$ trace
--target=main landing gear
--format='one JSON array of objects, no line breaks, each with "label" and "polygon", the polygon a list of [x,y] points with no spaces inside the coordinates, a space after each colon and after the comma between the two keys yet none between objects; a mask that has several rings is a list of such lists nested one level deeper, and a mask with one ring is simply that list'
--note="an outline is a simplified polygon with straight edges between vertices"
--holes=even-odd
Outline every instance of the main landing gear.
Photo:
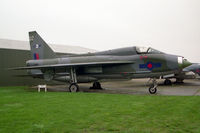
[{"label": "main landing gear", "polygon": [[[79,91],[79,87],[77,83],[77,80],[76,69],[72,67],[70,70],[70,79],[71,79],[69,87],[69,91],[72,92],[78,92]],[[102,89],[101,84],[98,82],[96,81],[92,84],[94,85],[90,88],[93,89]]]},{"label": "main landing gear", "polygon": [[69,87],[69,91],[72,92],[78,92],[79,91],[79,87],[77,83],[77,79],[76,72],[75,68],[71,68],[70,73],[71,82]]},{"label": "main landing gear", "polygon": [[165,79],[164,84],[165,85],[172,85],[172,83],[170,79]]},{"label": "main landing gear", "polygon": [[89,88],[92,89],[96,89],[101,90],[102,88],[100,82],[96,81],[95,81],[92,86],[92,87]]},{"label": "main landing gear", "polygon": [[157,92],[157,88],[158,84],[155,78],[154,79],[150,79],[151,82],[152,80],[152,83],[149,88],[149,93],[151,94],[155,94]]},{"label": "main landing gear", "polygon": [[71,83],[69,87],[69,91],[72,92],[78,92],[79,91],[79,87],[77,83]]}]

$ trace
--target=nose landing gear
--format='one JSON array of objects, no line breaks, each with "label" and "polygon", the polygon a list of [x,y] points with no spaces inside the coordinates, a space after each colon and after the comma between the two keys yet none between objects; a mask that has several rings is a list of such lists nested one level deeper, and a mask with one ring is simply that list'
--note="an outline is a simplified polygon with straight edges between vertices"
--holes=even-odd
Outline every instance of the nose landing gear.
[{"label": "nose landing gear", "polygon": [[154,79],[150,79],[151,82],[152,80],[152,83],[149,88],[149,93],[151,94],[155,94],[157,92],[157,88],[158,84],[155,78]]},{"label": "nose landing gear", "polygon": [[151,94],[155,94],[157,91],[157,87],[152,85],[149,87],[149,93]]}]

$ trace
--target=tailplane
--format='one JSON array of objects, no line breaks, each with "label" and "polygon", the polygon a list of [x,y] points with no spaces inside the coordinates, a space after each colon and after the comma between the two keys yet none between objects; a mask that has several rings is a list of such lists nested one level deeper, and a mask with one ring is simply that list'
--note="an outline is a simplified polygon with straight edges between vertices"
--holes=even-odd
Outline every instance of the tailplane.
[{"label": "tailplane", "polygon": [[47,59],[56,58],[56,54],[54,52],[48,45],[40,36],[36,31],[31,31],[33,32],[29,32],[29,39],[31,51],[31,55],[33,59],[37,60],[42,59]]}]

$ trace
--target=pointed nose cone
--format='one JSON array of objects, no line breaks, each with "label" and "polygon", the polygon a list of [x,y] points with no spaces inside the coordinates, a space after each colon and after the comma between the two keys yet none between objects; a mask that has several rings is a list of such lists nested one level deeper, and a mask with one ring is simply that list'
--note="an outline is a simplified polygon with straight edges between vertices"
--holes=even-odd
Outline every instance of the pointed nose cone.
[{"label": "pointed nose cone", "polygon": [[181,60],[179,56],[179,60],[178,58],[179,62],[178,60],[179,68],[181,68],[182,69],[191,65],[193,64],[190,62],[186,59],[183,58],[183,56]]},{"label": "pointed nose cone", "polygon": [[182,67],[184,68],[189,66],[193,64],[192,63],[185,59],[184,58]]}]

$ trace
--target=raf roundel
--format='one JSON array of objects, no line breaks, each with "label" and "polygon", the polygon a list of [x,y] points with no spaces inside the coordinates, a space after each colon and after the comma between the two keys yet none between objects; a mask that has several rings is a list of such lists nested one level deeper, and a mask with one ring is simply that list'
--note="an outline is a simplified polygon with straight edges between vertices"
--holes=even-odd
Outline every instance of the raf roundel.
[{"label": "raf roundel", "polygon": [[40,44],[36,44],[32,46],[37,49],[41,47],[41,45]]},{"label": "raf roundel", "polygon": [[150,63],[146,65],[148,66],[147,67],[150,69],[152,69],[153,65]]},{"label": "raf roundel", "polygon": [[144,69],[145,69],[145,68],[149,70],[153,70],[154,68],[158,68],[162,66],[161,63],[158,63],[148,62],[145,64],[139,64],[139,68]]}]

